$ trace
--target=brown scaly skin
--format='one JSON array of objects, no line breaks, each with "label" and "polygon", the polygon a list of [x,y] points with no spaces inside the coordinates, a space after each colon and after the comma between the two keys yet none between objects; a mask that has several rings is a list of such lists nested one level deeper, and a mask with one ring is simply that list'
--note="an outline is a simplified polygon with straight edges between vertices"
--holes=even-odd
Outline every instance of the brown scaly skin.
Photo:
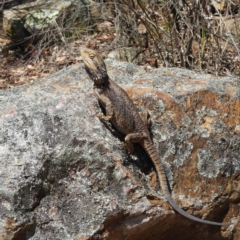
[{"label": "brown scaly skin", "polygon": [[90,77],[94,82],[94,91],[97,98],[106,111],[106,115],[98,114],[98,117],[103,121],[111,121],[118,131],[126,135],[125,140],[126,145],[130,153],[133,153],[134,149],[132,143],[135,142],[141,144],[151,158],[157,172],[162,190],[167,200],[175,210],[184,216],[192,220],[202,223],[220,226],[224,226],[231,225],[228,223],[219,223],[200,219],[189,214],[180,208],[173,199],[170,193],[164,168],[156,149],[152,141],[147,127],[138,112],[132,101],[124,90],[110,79],[108,76],[105,64],[103,60],[97,52],[83,47],[80,51],[86,70]]}]

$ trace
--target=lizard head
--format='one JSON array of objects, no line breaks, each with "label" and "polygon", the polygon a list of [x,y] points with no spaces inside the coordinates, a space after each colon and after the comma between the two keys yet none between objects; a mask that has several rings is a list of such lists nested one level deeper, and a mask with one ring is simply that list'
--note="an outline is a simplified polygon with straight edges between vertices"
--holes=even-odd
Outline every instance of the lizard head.
[{"label": "lizard head", "polygon": [[81,48],[80,51],[83,61],[85,65],[86,70],[89,76],[94,82],[96,85],[103,84],[108,78],[106,67],[106,66],[103,60],[99,54],[95,51],[87,48]]}]

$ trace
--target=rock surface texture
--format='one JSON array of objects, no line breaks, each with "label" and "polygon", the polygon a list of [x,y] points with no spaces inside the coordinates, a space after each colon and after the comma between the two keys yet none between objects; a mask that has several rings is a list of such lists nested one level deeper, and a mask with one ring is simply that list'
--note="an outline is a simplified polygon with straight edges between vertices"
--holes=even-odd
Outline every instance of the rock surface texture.
[{"label": "rock surface texture", "polygon": [[67,240],[93,240],[97,239],[116,240],[156,240],[187,239],[235,240],[240,239],[240,218],[239,214],[240,192],[240,81],[229,77],[217,78],[180,69],[155,69],[149,72],[131,63],[107,62],[109,76],[116,82],[123,87],[138,106],[140,112],[147,108],[151,118],[151,130],[154,142],[165,165],[173,197],[181,208],[198,217],[219,222],[233,222],[230,226],[221,228],[197,223],[183,217],[173,211],[162,195],[152,163],[144,150],[137,145],[133,156],[128,155],[122,141],[123,137],[109,125],[104,124],[94,115],[101,110],[92,91],[92,83],[81,64],[63,70],[54,75],[29,85],[0,92],[0,183],[0,240],[40,240],[44,239]]}]

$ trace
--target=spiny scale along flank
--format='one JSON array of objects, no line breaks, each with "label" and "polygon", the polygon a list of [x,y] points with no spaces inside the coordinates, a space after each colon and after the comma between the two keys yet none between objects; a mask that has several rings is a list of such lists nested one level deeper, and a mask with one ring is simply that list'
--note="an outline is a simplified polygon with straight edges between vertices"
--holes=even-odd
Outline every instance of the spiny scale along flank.
[{"label": "spiny scale along flank", "polygon": [[80,51],[86,69],[89,76],[94,82],[94,91],[97,98],[106,111],[106,115],[98,114],[98,117],[103,121],[108,121],[110,120],[117,130],[126,135],[125,140],[126,145],[130,153],[134,151],[132,142],[137,142],[142,145],[146,152],[147,152],[153,163],[157,172],[161,188],[167,200],[175,210],[184,216],[192,220],[202,223],[220,226],[227,226],[232,223],[219,223],[200,219],[189,214],[180,208],[173,199],[169,190],[166,175],[163,164],[161,161],[152,141],[148,130],[132,101],[124,90],[109,78],[104,61],[96,51],[86,48],[82,48]]}]

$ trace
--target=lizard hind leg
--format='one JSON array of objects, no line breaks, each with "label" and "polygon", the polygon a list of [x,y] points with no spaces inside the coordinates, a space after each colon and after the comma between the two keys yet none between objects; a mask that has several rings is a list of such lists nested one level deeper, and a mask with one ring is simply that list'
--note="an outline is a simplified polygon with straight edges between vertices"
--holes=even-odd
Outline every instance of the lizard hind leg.
[{"label": "lizard hind leg", "polygon": [[134,150],[133,142],[138,143],[139,143],[145,139],[146,137],[143,133],[139,132],[135,132],[137,133],[131,133],[127,135],[126,134],[125,140],[125,144],[128,150],[129,154],[133,154]]}]

